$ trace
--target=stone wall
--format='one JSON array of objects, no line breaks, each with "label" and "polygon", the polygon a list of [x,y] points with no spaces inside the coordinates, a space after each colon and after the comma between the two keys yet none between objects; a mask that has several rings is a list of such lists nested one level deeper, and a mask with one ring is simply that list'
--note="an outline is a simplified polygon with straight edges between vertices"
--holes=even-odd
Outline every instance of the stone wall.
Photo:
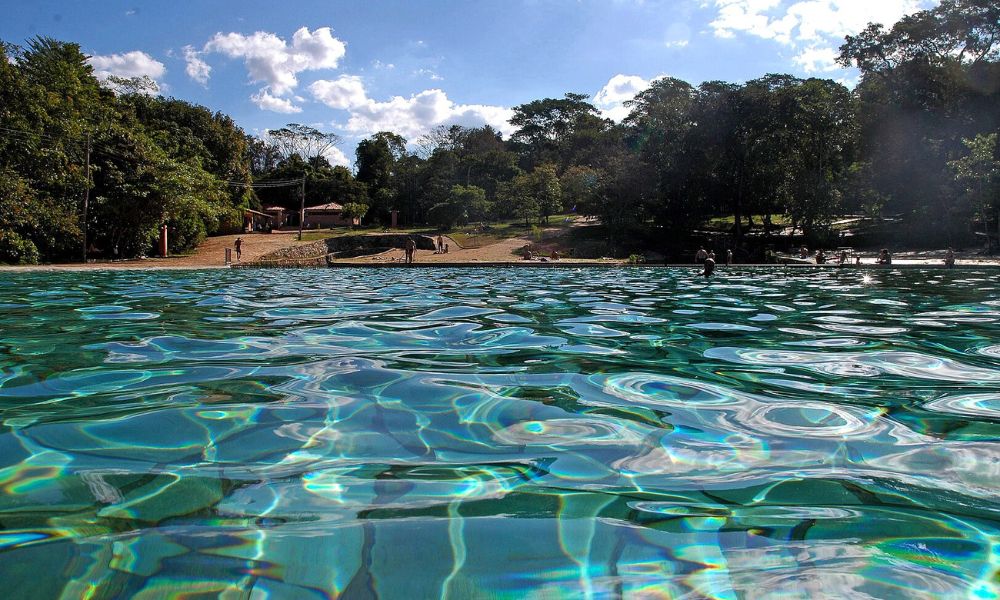
[{"label": "stone wall", "polygon": [[326,256],[330,255],[334,258],[345,258],[379,253],[391,248],[405,248],[407,239],[413,238],[419,250],[436,250],[434,239],[428,236],[400,234],[374,234],[333,237],[299,246],[287,247],[264,255],[252,261],[241,263],[241,266],[288,266],[292,267],[307,266],[326,266]]}]

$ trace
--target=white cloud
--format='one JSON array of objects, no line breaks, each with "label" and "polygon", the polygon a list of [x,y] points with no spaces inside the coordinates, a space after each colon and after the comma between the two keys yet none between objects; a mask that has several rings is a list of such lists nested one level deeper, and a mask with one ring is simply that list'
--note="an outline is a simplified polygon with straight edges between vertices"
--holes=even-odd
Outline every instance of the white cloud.
[{"label": "white cloud", "polygon": [[670,25],[667,30],[664,39],[664,45],[669,48],[683,48],[688,46],[692,35],[691,29],[689,25],[683,22],[677,22]]},{"label": "white cloud", "polygon": [[362,136],[381,131],[390,130],[412,140],[427,133],[436,126],[456,124],[471,127],[477,127],[488,124],[507,136],[514,131],[508,122],[513,112],[506,107],[472,104],[457,104],[448,98],[446,93],[439,89],[425,90],[409,97],[395,96],[382,103],[368,97],[362,80],[359,76],[344,75],[335,80],[318,80],[310,85],[309,89],[315,99],[332,108],[349,111],[347,122],[336,126],[351,134]]},{"label": "white cloud", "polygon": [[263,88],[258,94],[251,96],[251,100],[261,109],[279,113],[290,114],[298,113],[303,110],[299,107],[294,105],[291,100],[274,96],[270,94],[267,88]]},{"label": "white cloud", "polygon": [[335,80],[317,80],[308,87],[315,99],[332,108],[339,109],[348,109],[366,104],[368,100],[361,77],[345,75]]},{"label": "white cloud", "polygon": [[257,31],[249,36],[237,33],[217,33],[204,47],[205,52],[217,52],[233,58],[243,58],[251,81],[265,83],[267,88],[275,95],[282,96],[295,89],[298,84],[297,74],[303,71],[335,68],[346,52],[346,44],[333,36],[329,27],[320,28],[311,33],[305,26],[293,33],[291,45],[273,33]]},{"label": "white cloud", "polygon": [[200,53],[195,50],[192,46],[188,45],[183,48],[183,56],[186,63],[185,71],[190,78],[204,86],[206,85],[210,76],[211,68],[205,61],[200,58]]},{"label": "white cloud", "polygon": [[641,92],[649,88],[651,83],[662,76],[647,80],[639,76],[631,75],[615,74],[603,88],[594,95],[594,103],[601,112],[603,117],[619,122],[629,115],[630,109],[624,106],[625,102],[632,99]]},{"label": "white cloud", "polygon": [[839,70],[841,68],[836,62],[839,52],[830,47],[812,46],[803,50],[792,59],[795,64],[801,67],[805,73],[828,72]]},{"label": "white cloud", "polygon": [[138,51],[132,51],[122,54],[100,55],[91,56],[88,61],[95,71],[95,76],[102,80],[107,79],[110,75],[127,78],[148,76],[152,80],[156,82],[165,75],[166,71],[165,65],[144,52]]},{"label": "white cloud", "polygon": [[423,76],[428,78],[433,81],[442,81],[444,78],[439,75],[434,71],[429,69],[422,68],[414,71],[414,76]]},{"label": "white cloud", "polygon": [[367,99],[362,103],[349,108],[350,115],[344,129],[350,132],[368,134],[389,129],[411,140],[427,133],[437,126],[457,124],[468,127],[478,127],[488,124],[508,136],[513,131],[508,122],[513,112],[506,107],[472,104],[457,104],[448,98],[445,92],[439,89],[429,89],[407,97],[396,96],[384,102]]},{"label": "white cloud", "polygon": [[938,0],[715,0],[714,4],[718,11],[716,18],[710,24],[717,38],[731,38],[743,34],[771,40],[800,51],[792,60],[806,72],[829,72],[837,69],[832,60],[845,36],[858,33],[871,21],[890,26],[904,16],[934,6]]},{"label": "white cloud", "polygon": [[337,147],[335,146],[327,150],[324,154],[325,158],[329,161],[331,165],[339,165],[347,167],[351,167],[351,162],[345,153]]}]

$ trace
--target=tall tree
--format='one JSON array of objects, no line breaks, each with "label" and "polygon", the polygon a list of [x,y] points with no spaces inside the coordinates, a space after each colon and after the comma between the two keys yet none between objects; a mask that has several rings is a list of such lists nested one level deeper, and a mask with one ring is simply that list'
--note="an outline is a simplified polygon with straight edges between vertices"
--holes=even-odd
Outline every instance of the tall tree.
[{"label": "tall tree", "polygon": [[371,202],[369,215],[382,222],[387,222],[391,210],[395,208],[399,190],[397,178],[397,166],[407,153],[405,138],[391,132],[378,132],[369,138],[362,140],[356,149],[356,158],[357,180],[366,185]]},{"label": "tall tree", "polygon": [[528,172],[541,163],[550,163],[566,166],[565,156],[574,133],[594,126],[594,119],[599,119],[598,111],[588,100],[585,94],[567,93],[562,99],[548,98],[534,101],[515,107],[510,122],[516,129],[510,140],[522,157],[521,167]]}]

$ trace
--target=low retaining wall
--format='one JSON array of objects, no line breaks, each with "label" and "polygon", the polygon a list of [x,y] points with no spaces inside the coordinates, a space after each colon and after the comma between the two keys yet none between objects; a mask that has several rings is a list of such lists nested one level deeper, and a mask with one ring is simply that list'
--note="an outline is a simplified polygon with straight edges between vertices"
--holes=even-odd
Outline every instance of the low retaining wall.
[{"label": "low retaining wall", "polygon": [[349,258],[380,253],[392,248],[405,248],[408,239],[413,239],[418,249],[427,250],[436,250],[434,238],[422,235],[392,234],[375,234],[333,237],[303,245],[284,248],[261,256],[253,260],[233,265],[238,268],[263,267],[327,267],[330,259]]}]

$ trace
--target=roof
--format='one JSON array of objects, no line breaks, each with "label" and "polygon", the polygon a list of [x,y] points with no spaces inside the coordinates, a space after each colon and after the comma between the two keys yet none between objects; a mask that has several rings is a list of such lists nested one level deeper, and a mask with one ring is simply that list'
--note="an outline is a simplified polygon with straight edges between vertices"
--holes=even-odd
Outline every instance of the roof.
[{"label": "roof", "polygon": [[310,207],[305,208],[305,212],[318,211],[343,211],[343,206],[337,203],[332,202],[326,204]]},{"label": "roof", "polygon": [[287,210],[283,207],[279,206],[269,206],[261,208],[264,211],[282,211]]}]

